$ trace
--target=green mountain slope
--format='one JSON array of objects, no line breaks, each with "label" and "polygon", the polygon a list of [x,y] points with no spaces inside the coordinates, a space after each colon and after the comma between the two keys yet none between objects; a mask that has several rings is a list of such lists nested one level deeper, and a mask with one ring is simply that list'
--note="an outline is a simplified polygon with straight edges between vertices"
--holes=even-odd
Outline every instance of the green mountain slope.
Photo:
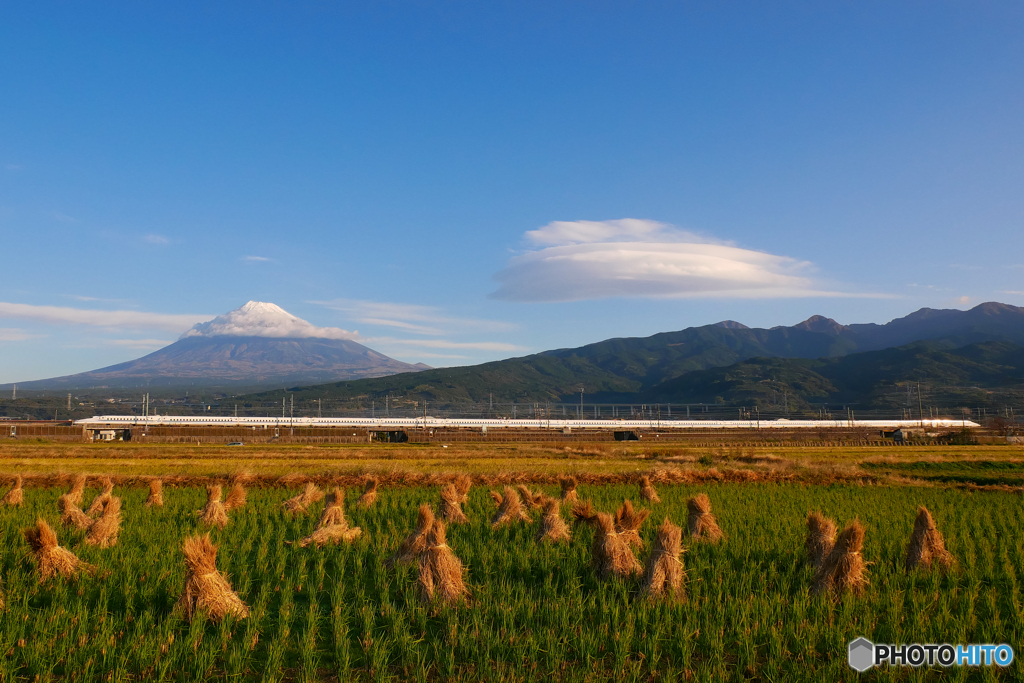
[{"label": "green mountain slope", "polygon": [[[987,387],[996,379],[996,360],[985,358],[920,356],[918,352],[901,351],[843,365],[839,359],[891,346],[931,338],[930,350],[937,353],[970,343],[995,341],[1024,344],[1024,309],[990,302],[964,312],[924,309],[883,325],[844,325],[818,315],[790,328],[752,329],[730,321],[642,338],[616,338],[572,349],[561,349],[473,366],[427,370],[373,379],[338,382],[288,390],[299,400],[323,398],[358,408],[391,397],[420,405],[424,400],[435,406],[462,403],[516,403],[574,402],[582,389],[590,402],[603,403],[675,402],[750,405],[771,401],[788,403],[792,394],[797,406],[836,401],[886,404],[878,393],[887,382],[904,382],[920,376],[928,377],[929,385],[976,384]],[[285,392],[277,391],[241,397],[253,403],[279,401]],[[826,360],[789,363],[785,360],[820,359]],[[976,405],[986,396],[970,394]],[[983,356],[990,351],[975,350]]]},{"label": "green mountain slope", "polygon": [[[571,399],[582,388],[593,401],[633,401],[639,393],[662,382],[696,370],[731,364],[743,359],[762,355],[805,356],[831,355],[846,349],[848,345],[828,334],[792,328],[770,330],[739,328],[710,325],[640,338],[613,339],[574,349],[563,349],[473,366],[427,370],[372,379],[332,383],[293,389],[297,399],[372,400],[391,395],[436,403],[481,402],[557,402]],[[277,400],[284,392],[267,392],[254,396],[254,400]]]},{"label": "green mountain slope", "polygon": [[922,404],[935,405],[993,406],[1020,400],[1024,395],[1024,347],[1006,342],[989,342],[974,344],[958,349],[941,342],[919,342],[907,346],[824,359],[754,358],[726,367],[697,371],[663,383],[643,393],[642,400],[651,402],[712,403],[768,409],[787,405],[791,411],[812,411],[815,405],[850,405],[873,410],[896,410],[909,405],[916,412]]}]

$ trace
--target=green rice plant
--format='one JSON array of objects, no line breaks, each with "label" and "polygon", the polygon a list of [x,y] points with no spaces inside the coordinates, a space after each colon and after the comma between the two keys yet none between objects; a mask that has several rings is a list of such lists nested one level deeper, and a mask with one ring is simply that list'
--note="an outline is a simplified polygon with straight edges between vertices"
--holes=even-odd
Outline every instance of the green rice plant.
[{"label": "green rice plant", "polygon": [[[166,487],[164,508],[143,508],[144,489],[117,489],[125,504],[120,543],[106,550],[82,545],[82,533],[57,528],[60,543],[97,567],[96,575],[38,583],[20,531],[40,515],[56,522],[57,489],[26,489],[26,505],[0,516],[0,567],[9,604],[0,616],[0,680],[270,680],[454,680],[669,680],[690,679],[853,680],[845,661],[845,644],[859,635],[877,641],[1020,642],[1024,624],[1021,589],[1024,543],[1019,532],[1024,515],[1018,499],[1011,493],[848,486],[748,484],[658,486],[662,500],[642,532],[644,561],[662,517],[685,523],[687,497],[705,491],[727,538],[718,545],[686,542],[687,602],[673,604],[638,599],[639,579],[598,580],[590,562],[591,529],[574,526],[572,541],[562,546],[536,544],[534,524],[513,524],[494,531],[487,522],[493,507],[483,486],[474,488],[465,507],[471,523],[449,527],[448,543],[465,565],[469,605],[439,610],[418,601],[415,565],[386,570],[382,563],[413,525],[420,502],[436,502],[436,489],[383,489],[375,507],[347,510],[350,522],[365,531],[355,543],[303,549],[283,543],[307,535],[316,516],[289,518],[280,508],[289,491],[253,488],[247,507],[232,512],[228,526],[211,534],[219,549],[218,566],[251,610],[247,620],[185,622],[175,606],[185,581],[182,539],[203,529],[194,513],[206,498],[202,489]],[[813,571],[803,557],[804,515],[817,508],[841,524],[856,517],[868,527],[864,550],[870,584],[862,597],[819,598],[808,593]],[[906,572],[904,555],[918,504],[931,509],[959,566],[950,572]],[[875,671],[881,680],[1020,679],[1017,666],[1007,670]],[[582,485],[579,492],[601,510],[614,510],[636,487]]]}]

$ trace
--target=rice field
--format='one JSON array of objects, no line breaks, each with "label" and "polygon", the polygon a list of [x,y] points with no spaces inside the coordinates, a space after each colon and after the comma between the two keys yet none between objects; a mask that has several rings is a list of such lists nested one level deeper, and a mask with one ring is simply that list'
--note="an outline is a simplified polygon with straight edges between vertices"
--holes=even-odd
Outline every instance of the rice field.
[{"label": "rice field", "polygon": [[[684,541],[687,602],[653,602],[637,597],[641,578],[598,580],[591,564],[592,529],[575,525],[568,545],[537,545],[537,521],[490,529],[495,506],[484,487],[474,486],[464,507],[471,523],[449,525],[447,543],[466,566],[469,604],[447,607],[420,603],[414,565],[385,569],[386,560],[414,525],[420,503],[439,504],[438,487],[381,488],[377,502],[367,511],[354,506],[359,490],[346,490],[348,521],[364,531],[351,545],[302,548],[284,543],[309,535],[323,505],[293,519],[281,507],[299,488],[250,489],[246,507],[231,512],[228,526],[209,532],[219,548],[216,564],[251,610],[248,619],[186,621],[175,607],[187,576],[181,547],[185,536],[206,531],[194,514],[207,500],[203,488],[164,488],[164,508],[143,508],[148,489],[118,487],[124,521],[117,546],[105,549],[83,544],[84,532],[60,528],[55,500],[65,489],[26,489],[22,508],[0,508],[0,575],[7,605],[0,613],[0,681],[523,681],[854,680],[859,676],[846,665],[846,643],[860,635],[876,642],[1010,643],[1021,656],[1024,511],[1019,493],[923,488],[749,484],[658,485],[660,499],[641,531],[645,547],[637,555],[645,563],[658,526],[666,516],[685,529],[688,497],[705,491],[726,537],[718,546]],[[813,571],[804,558],[805,514],[818,508],[841,525],[858,516],[868,529],[864,549],[870,583],[864,596],[834,600],[809,595]],[[23,532],[39,516],[49,519],[63,545],[97,567],[96,575],[38,583]],[[960,566],[954,573],[907,572],[902,564],[918,505],[928,506]],[[882,669],[863,675],[872,680],[1023,680],[1017,662],[1008,668]],[[578,494],[609,513],[627,497],[638,503],[636,485],[582,486]],[[88,489],[83,507],[98,490]]]}]

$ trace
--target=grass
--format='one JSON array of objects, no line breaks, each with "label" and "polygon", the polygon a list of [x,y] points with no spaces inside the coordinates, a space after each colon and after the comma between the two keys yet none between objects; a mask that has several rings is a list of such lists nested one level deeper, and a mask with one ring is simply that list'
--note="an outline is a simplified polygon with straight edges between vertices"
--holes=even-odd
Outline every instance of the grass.
[{"label": "grass", "polygon": [[[691,545],[685,554],[690,600],[683,604],[651,603],[635,598],[640,579],[598,582],[590,565],[591,530],[577,527],[570,545],[541,548],[533,542],[535,526],[519,525],[492,531],[486,521],[494,509],[484,488],[474,486],[466,510],[472,523],[450,527],[448,543],[468,567],[469,605],[436,609],[417,602],[414,567],[385,571],[383,562],[414,523],[419,503],[438,499],[436,488],[382,489],[378,504],[367,512],[349,507],[348,518],[365,532],[352,546],[300,549],[283,543],[308,534],[318,514],[292,519],[282,513],[281,502],[295,492],[284,488],[251,490],[247,507],[234,513],[228,528],[211,534],[220,547],[218,564],[253,611],[249,620],[186,624],[174,609],[185,575],[180,542],[200,528],[194,513],[206,498],[200,488],[167,489],[165,509],[142,509],[145,489],[116,489],[125,498],[123,531],[116,548],[102,550],[80,544],[82,534],[59,530],[60,542],[99,567],[99,576],[37,585],[20,531],[40,514],[55,522],[57,489],[26,489],[26,506],[0,514],[0,566],[9,608],[0,614],[0,680],[35,681],[223,680],[228,681],[499,681],[856,680],[845,659],[846,643],[859,635],[877,642],[1008,642],[1017,649],[1024,633],[1021,586],[1024,569],[1023,509],[1018,494],[929,488],[752,484],[658,487],[662,498],[642,532],[648,551],[663,516],[684,525],[686,497],[705,490],[728,538],[719,546]],[[812,572],[803,559],[804,514],[818,508],[841,523],[858,516],[869,528],[865,548],[871,584],[864,598],[818,599],[807,594]],[[918,504],[928,505],[961,565],[955,574],[905,573],[902,561]],[[876,680],[1022,680],[1017,664],[1009,669],[878,670],[869,675]],[[635,485],[580,486],[580,494],[607,511],[638,492]]]},{"label": "grass", "polygon": [[861,467],[874,471],[905,476],[932,482],[951,483],[970,483],[980,485],[993,485],[1024,486],[1024,469],[1019,461],[1000,461],[972,459],[968,460],[913,460],[896,462],[886,461],[872,461],[861,463]]}]

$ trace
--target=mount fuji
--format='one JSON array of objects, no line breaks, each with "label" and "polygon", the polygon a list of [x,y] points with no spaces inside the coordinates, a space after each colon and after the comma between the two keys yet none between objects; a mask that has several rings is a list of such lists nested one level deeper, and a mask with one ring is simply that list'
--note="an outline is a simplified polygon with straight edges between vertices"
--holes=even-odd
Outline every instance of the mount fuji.
[{"label": "mount fuji", "polygon": [[242,307],[190,328],[173,344],[135,360],[87,372],[48,379],[18,383],[19,388],[37,390],[189,386],[232,386],[247,387],[309,384],[378,377],[427,369],[426,365],[401,362],[353,341],[355,334],[338,328],[317,327],[271,303],[249,301]]}]

